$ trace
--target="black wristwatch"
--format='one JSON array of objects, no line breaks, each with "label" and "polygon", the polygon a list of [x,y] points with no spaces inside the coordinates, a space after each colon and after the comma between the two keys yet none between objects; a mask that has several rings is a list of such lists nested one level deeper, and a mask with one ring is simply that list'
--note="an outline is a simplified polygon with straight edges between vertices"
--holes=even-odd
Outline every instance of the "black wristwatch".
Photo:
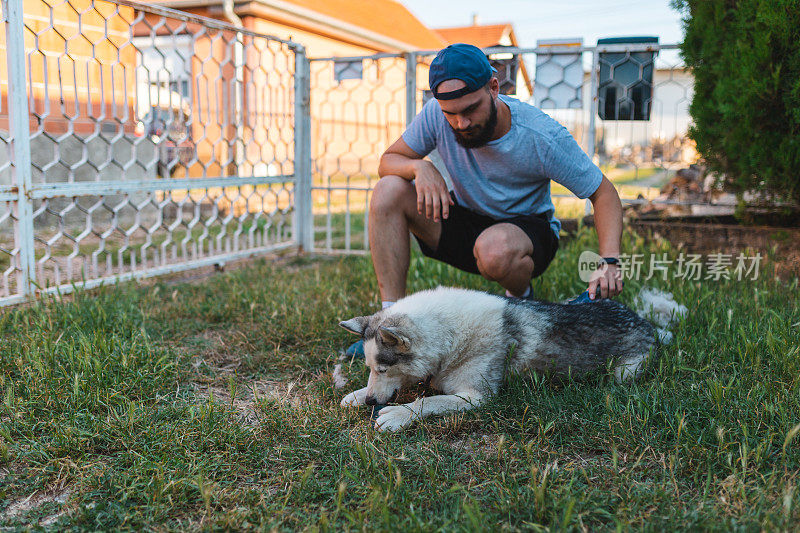
[{"label": "black wristwatch", "polygon": [[603,257],[602,259],[604,263],[608,264],[609,265],[618,265],[619,263],[619,259],[615,257]]}]

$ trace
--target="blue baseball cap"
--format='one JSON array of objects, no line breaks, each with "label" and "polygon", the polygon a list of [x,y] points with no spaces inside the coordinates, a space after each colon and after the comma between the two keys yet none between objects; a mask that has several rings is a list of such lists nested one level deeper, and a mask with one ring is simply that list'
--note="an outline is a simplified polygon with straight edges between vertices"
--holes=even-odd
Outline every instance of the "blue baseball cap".
[{"label": "blue baseball cap", "polygon": [[[491,66],[487,57],[480,49],[475,46],[463,43],[457,43],[440,50],[432,62],[429,69],[429,85],[435,98],[442,100],[448,100],[455,99],[479,89],[485,85],[497,71]],[[453,91],[441,93],[437,91],[438,84],[450,79],[459,79],[465,83],[466,87]]]}]

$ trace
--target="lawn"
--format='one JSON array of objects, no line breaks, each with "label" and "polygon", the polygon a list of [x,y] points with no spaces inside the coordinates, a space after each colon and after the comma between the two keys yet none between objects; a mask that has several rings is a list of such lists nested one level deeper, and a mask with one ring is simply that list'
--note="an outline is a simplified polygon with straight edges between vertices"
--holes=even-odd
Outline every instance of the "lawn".
[{"label": "lawn", "polygon": [[[428,419],[401,434],[379,434],[371,429],[366,410],[339,408],[341,396],[366,382],[367,372],[358,362],[345,369],[350,383],[336,391],[331,381],[338,350],[353,339],[335,323],[353,315],[373,312],[378,304],[374,278],[368,257],[287,257],[277,261],[261,261],[193,283],[162,280],[139,285],[130,283],[0,312],[0,526],[11,528],[37,524],[57,529],[193,530],[197,529],[324,530],[584,530],[642,528],[653,530],[793,530],[800,519],[798,484],[800,461],[800,288],[773,280],[764,267],[759,281],[647,281],[669,289],[691,309],[650,376],[625,387],[603,375],[585,382],[556,384],[532,375],[511,376],[499,396],[476,411]],[[534,285],[538,297],[562,299],[584,290],[575,270],[578,252],[596,246],[593,233],[584,229],[561,249],[552,267]],[[498,286],[414,255],[408,280],[412,291],[443,284],[498,291]],[[628,236],[626,252],[673,254],[677,251]],[[629,281],[622,299],[629,302],[642,282]]]}]

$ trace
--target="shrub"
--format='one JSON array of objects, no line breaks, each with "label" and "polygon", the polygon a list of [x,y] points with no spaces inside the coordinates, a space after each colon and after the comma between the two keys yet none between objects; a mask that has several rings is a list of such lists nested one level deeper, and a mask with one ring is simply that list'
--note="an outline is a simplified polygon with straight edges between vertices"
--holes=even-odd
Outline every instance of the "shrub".
[{"label": "shrub", "polygon": [[695,92],[690,111],[694,124],[689,133],[711,170],[723,173],[729,186],[738,192],[755,191],[773,198],[800,203],[800,0],[672,0],[673,7],[682,12],[685,35],[681,48],[682,56],[695,77]]}]

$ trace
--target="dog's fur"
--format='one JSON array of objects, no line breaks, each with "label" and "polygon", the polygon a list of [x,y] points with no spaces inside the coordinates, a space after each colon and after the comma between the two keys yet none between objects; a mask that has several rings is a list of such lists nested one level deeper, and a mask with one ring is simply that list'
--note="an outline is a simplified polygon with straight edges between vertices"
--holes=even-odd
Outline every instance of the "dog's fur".
[{"label": "dog's fur", "polygon": [[357,317],[341,322],[340,326],[364,338],[366,362],[370,369],[367,387],[348,394],[342,401],[343,406],[386,404],[391,401],[401,388],[429,379],[431,386],[444,394],[381,409],[375,422],[376,428],[383,431],[398,431],[424,416],[473,408],[498,391],[506,372],[531,369],[560,377],[570,376],[577,378],[610,366],[618,382],[630,380],[640,374],[646,361],[657,354],[658,342],[654,327],[626,306],[611,300],[573,305],[508,298],[475,291],[441,287],[433,290],[416,293],[373,315]]}]

